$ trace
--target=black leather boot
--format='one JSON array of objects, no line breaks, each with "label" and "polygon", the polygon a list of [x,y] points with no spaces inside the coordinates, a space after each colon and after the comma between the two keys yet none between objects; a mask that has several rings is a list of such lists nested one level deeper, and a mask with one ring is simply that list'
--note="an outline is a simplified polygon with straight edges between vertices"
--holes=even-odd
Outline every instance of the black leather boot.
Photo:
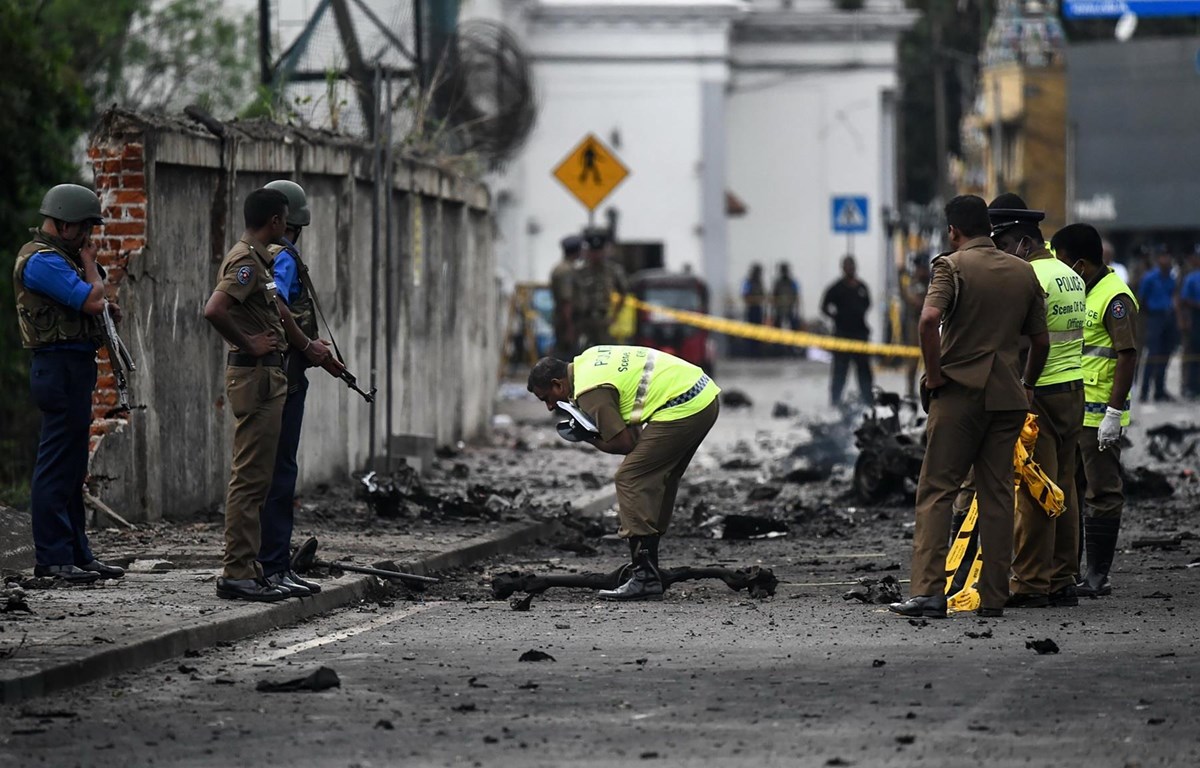
[{"label": "black leather boot", "polygon": [[630,542],[632,565],[632,575],[629,580],[614,590],[602,590],[597,594],[602,600],[623,601],[654,599],[661,599],[664,589],[657,567],[658,535],[657,536],[631,537]]},{"label": "black leather boot", "polygon": [[1088,568],[1080,583],[1075,587],[1079,597],[1097,597],[1111,594],[1111,585],[1109,581],[1109,574],[1115,554],[1120,525],[1120,518],[1101,518],[1088,516],[1084,522],[1084,538]]}]

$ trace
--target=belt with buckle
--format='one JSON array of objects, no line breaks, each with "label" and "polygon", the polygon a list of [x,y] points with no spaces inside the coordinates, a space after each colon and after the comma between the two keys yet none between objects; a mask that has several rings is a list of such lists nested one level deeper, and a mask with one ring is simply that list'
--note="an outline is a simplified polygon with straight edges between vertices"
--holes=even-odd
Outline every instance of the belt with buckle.
[{"label": "belt with buckle", "polygon": [[261,357],[257,357],[251,354],[243,352],[229,352],[227,358],[227,364],[230,366],[241,367],[255,367],[259,365],[265,366],[280,367],[284,366],[284,357],[282,353],[276,352],[269,353]]},{"label": "belt with buckle", "polygon": [[1034,391],[1035,396],[1040,395],[1049,395],[1068,392],[1078,391],[1084,389],[1084,384],[1082,380],[1077,380],[1042,386],[1035,386]]}]

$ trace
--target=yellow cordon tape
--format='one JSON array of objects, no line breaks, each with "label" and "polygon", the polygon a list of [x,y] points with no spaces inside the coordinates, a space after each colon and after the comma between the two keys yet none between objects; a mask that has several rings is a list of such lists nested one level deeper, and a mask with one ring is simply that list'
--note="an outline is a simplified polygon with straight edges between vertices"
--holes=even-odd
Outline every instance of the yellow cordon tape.
[{"label": "yellow cordon tape", "polygon": [[920,357],[920,347],[896,344],[883,344],[770,327],[741,321],[715,317],[707,314],[671,308],[645,302],[629,294],[626,298],[627,304],[637,308],[667,316],[681,323],[713,332],[770,343],[800,347],[814,347],[836,352],[845,352],[897,357]]},{"label": "yellow cordon tape", "polygon": [[[972,611],[981,606],[977,586],[982,566],[982,552],[977,531],[978,508],[976,495],[959,530],[955,532],[954,539],[947,557],[945,570],[946,580],[947,607],[950,612]],[[1014,449],[1014,485],[1018,495],[1023,482],[1031,495],[1051,518],[1058,517],[1065,509],[1065,494],[1045,473],[1033,459],[1033,450],[1038,435],[1037,416],[1028,414],[1019,439]],[[972,549],[975,555],[969,562],[965,557]]]}]

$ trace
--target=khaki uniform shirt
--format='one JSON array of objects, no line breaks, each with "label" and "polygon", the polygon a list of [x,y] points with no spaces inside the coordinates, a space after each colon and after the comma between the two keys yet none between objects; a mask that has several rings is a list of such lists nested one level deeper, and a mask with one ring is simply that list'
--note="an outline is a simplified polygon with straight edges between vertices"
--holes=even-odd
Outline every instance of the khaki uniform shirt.
[{"label": "khaki uniform shirt", "polygon": [[550,285],[555,308],[555,316],[562,320],[568,319],[563,313],[565,309],[575,301],[575,277],[576,269],[575,262],[564,260],[558,263],[552,270],[550,278]]},{"label": "khaki uniform shirt", "polygon": [[961,250],[935,258],[925,305],[942,312],[941,349],[941,369],[946,378],[971,389],[984,390],[985,410],[992,411],[1028,409],[1028,401],[1017,364],[1021,336],[1046,332],[1045,297],[1033,268],[1023,260],[998,250],[987,236],[966,241]]},{"label": "khaki uniform shirt", "polygon": [[[271,330],[275,331],[277,352],[286,352],[287,342],[278,308],[275,304],[275,283],[271,265],[273,258],[266,246],[243,239],[234,245],[223,260],[216,289],[231,296],[237,303],[228,311],[231,318],[244,335],[256,335]],[[234,351],[238,351],[236,347],[230,345]]]}]

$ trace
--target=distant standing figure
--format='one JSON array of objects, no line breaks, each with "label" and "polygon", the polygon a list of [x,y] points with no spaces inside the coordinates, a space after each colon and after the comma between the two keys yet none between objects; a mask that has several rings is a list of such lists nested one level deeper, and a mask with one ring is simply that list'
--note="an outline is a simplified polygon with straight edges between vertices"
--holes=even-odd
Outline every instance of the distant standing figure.
[{"label": "distant standing figure", "polygon": [[777,327],[795,330],[800,330],[801,307],[798,282],[791,276],[789,264],[780,262],[772,290],[773,310]]},{"label": "distant standing figure", "polygon": [[[766,291],[763,276],[762,266],[755,262],[751,267],[748,275],[743,282],[741,293],[744,309],[745,322],[756,325],[762,325],[765,320]],[[761,357],[761,343],[755,340],[748,340],[746,346],[747,354],[752,357]]]},{"label": "distant standing figure", "polygon": [[[915,346],[919,343],[918,326],[930,278],[928,253],[917,253],[912,258],[912,273],[907,275],[901,274],[901,284],[904,307],[903,315],[904,343]],[[912,357],[906,365],[906,393],[909,397],[916,395],[916,376],[920,366],[920,357]]]},{"label": "distant standing figure", "polygon": [[[866,315],[871,306],[870,294],[866,285],[857,278],[856,262],[853,256],[847,254],[842,261],[842,278],[835,282],[826,290],[821,303],[821,312],[833,320],[835,337],[867,342],[870,332],[866,320]],[[854,364],[862,403],[871,403],[873,382],[869,355],[849,352],[834,352],[831,382],[831,402],[835,407],[841,404],[842,394],[848,375],[850,364]]]},{"label": "distant standing figure", "polygon": [[1163,247],[1156,255],[1156,268],[1142,277],[1138,291],[1140,303],[1144,314],[1145,342],[1147,354],[1143,369],[1140,399],[1143,403],[1150,399],[1152,387],[1154,401],[1169,401],[1173,399],[1166,391],[1165,384],[1166,370],[1171,355],[1178,342],[1175,300],[1177,282],[1172,270],[1173,264],[1171,253]]},{"label": "distant standing figure", "polygon": [[1190,271],[1184,279],[1180,292],[1181,318],[1184,324],[1185,351],[1183,371],[1183,394],[1190,398],[1200,397],[1200,250],[1189,256]]},{"label": "distant standing figure", "polygon": [[[575,272],[574,292],[572,308],[575,321],[576,345],[585,348],[612,343],[610,328],[617,314],[624,305],[628,289],[627,279],[621,266],[608,257],[609,235],[604,232],[593,232],[587,236],[582,265]],[[613,301],[613,293],[621,297],[618,303]]]},{"label": "distant standing figure", "polygon": [[554,307],[553,314],[555,339],[555,347],[559,356],[564,358],[574,356],[576,342],[573,309],[575,290],[575,279],[579,256],[583,248],[583,238],[572,234],[561,241],[563,259],[551,270],[550,283]]}]

